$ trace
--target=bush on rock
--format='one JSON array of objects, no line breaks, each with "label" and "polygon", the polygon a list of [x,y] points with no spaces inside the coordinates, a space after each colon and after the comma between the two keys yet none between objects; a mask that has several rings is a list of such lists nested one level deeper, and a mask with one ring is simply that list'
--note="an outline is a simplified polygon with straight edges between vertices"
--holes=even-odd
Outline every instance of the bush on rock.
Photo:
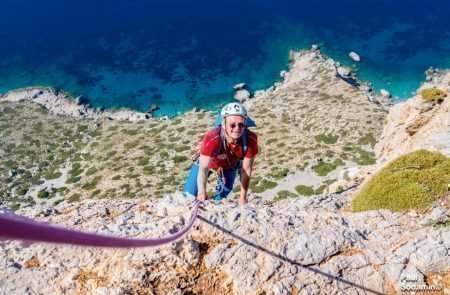
[{"label": "bush on rock", "polygon": [[448,189],[447,187],[450,182],[450,158],[447,157],[437,152],[432,152],[424,150],[419,150],[414,152],[398,157],[377,173],[364,185],[352,201],[353,211],[357,212],[378,209],[388,209],[394,211],[403,211],[418,208],[425,208],[438,198],[444,195]]},{"label": "bush on rock", "polygon": [[445,92],[445,91],[439,89],[433,88],[428,88],[430,89],[425,89],[420,92],[421,95],[424,100],[429,101],[440,103],[442,102],[447,95]]}]

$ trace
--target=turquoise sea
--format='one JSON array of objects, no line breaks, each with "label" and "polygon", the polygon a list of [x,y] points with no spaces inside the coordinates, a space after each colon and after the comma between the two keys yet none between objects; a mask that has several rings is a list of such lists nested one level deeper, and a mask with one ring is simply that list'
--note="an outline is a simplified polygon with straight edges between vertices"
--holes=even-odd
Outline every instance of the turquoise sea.
[{"label": "turquoise sea", "polygon": [[318,43],[323,53],[349,66],[354,63],[348,56],[349,51],[356,51],[361,57],[359,76],[363,81],[370,80],[377,89],[384,88],[400,99],[408,98],[425,78],[424,71],[430,66],[438,68],[450,68],[450,2],[442,0],[429,2],[413,0],[407,1],[368,0],[364,2],[353,0],[338,1],[324,0],[247,1],[161,0],[106,1],[6,0],[0,4],[0,94],[15,88],[38,85],[51,86],[68,92],[73,96],[82,96],[94,107],[109,108],[128,107],[146,112],[153,103],[161,107],[155,115],[173,115],[196,107],[214,109],[219,104],[232,100],[233,85],[245,81],[251,91],[267,88],[279,79],[279,71],[287,69],[289,49],[299,50]]}]

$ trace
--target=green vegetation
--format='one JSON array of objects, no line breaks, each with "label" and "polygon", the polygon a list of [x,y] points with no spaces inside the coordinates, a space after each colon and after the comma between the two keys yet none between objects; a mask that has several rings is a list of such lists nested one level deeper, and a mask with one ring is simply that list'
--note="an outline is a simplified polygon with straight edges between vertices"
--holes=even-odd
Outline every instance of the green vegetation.
[{"label": "green vegetation", "polygon": [[135,140],[135,141],[128,142],[124,144],[124,148],[127,150],[129,150],[136,147],[139,143],[139,140]]},{"label": "green vegetation", "polygon": [[295,187],[296,192],[300,195],[305,196],[310,196],[315,194],[315,190],[311,187],[303,185],[299,185]]},{"label": "green vegetation", "polygon": [[267,146],[268,145],[272,143],[276,142],[279,140],[276,138],[270,138],[272,139],[268,139],[266,142]]},{"label": "green vegetation", "polygon": [[88,130],[89,126],[87,125],[79,125],[77,128],[77,132],[84,132]]},{"label": "green vegetation", "polygon": [[138,134],[139,130],[135,129],[133,130],[124,130],[124,133],[131,136],[134,136]]},{"label": "green vegetation", "polygon": [[402,156],[394,160],[371,178],[363,187],[359,193],[352,201],[353,209],[356,212],[379,209],[388,209],[394,211],[403,211],[416,208],[424,208],[430,205],[433,201],[442,196],[448,191],[447,187],[450,182],[450,159],[437,152],[431,152],[424,150],[420,150]]},{"label": "green vegetation", "polygon": [[358,144],[363,145],[371,144],[369,145],[372,147],[374,147],[377,142],[373,135],[374,134],[368,133],[366,134],[358,140]]},{"label": "green vegetation", "polygon": [[173,163],[180,163],[186,161],[188,158],[185,156],[176,156],[171,159],[175,162]]},{"label": "green vegetation", "polygon": [[94,167],[89,168],[86,172],[86,175],[89,176],[95,174],[97,171],[98,173],[98,169]]},{"label": "green vegetation", "polygon": [[40,191],[39,191],[37,196],[38,198],[45,199],[49,197],[50,195],[48,191],[42,190]]},{"label": "green vegetation", "polygon": [[441,103],[447,95],[445,91],[439,89],[433,88],[429,88],[431,89],[425,89],[420,92],[420,94],[424,100],[429,101],[435,102],[437,103]]},{"label": "green vegetation", "polygon": [[341,156],[344,158],[349,158],[353,161],[357,163],[359,165],[372,165],[376,163],[375,153],[371,152],[365,150],[360,147],[355,147],[350,144],[348,144],[343,147],[343,149],[346,153]]},{"label": "green vegetation", "polygon": [[92,198],[98,196],[101,192],[102,191],[98,189],[94,191],[93,191],[90,196]]},{"label": "green vegetation", "polygon": [[338,158],[331,163],[322,162],[314,166],[313,167],[314,171],[320,176],[325,176],[330,172],[336,169],[337,167],[345,165],[342,159]]},{"label": "green vegetation", "polygon": [[375,155],[373,152],[369,152],[359,147],[355,147],[354,149],[357,154],[358,152],[359,157],[355,158],[353,158],[355,162],[359,165],[372,165],[376,163]]},{"label": "green vegetation", "polygon": [[266,179],[263,179],[259,177],[256,177],[252,179],[250,183],[250,188],[253,193],[261,193],[268,189],[271,189],[276,187],[277,185],[277,183],[271,181]]},{"label": "green vegetation", "polygon": [[140,159],[139,157],[138,164],[140,166],[145,166],[149,164],[149,158],[147,157],[141,157]]},{"label": "green vegetation", "polygon": [[298,197],[298,195],[290,191],[286,190],[282,190],[280,191],[279,191],[274,199],[275,202],[283,200],[289,198],[293,198]]},{"label": "green vegetation", "polygon": [[69,203],[70,202],[71,203],[80,201],[81,195],[77,193],[73,194],[68,198]]},{"label": "green vegetation", "polygon": [[427,224],[428,226],[439,227],[450,227],[450,218],[449,218],[445,221],[437,221],[431,222]]},{"label": "green vegetation", "polygon": [[336,143],[339,137],[337,136],[338,135],[334,136],[331,134],[325,135],[327,134],[319,134],[314,137],[317,142],[322,142],[326,144],[332,144]]},{"label": "green vegetation", "polygon": [[277,168],[279,167],[274,167],[269,175],[271,177],[277,180],[281,179],[287,176],[289,172],[289,169],[286,168],[282,169]]},{"label": "green vegetation", "polygon": [[81,180],[81,177],[69,177],[65,182],[66,184],[70,184],[78,182]]},{"label": "green vegetation", "polygon": [[92,181],[83,185],[82,188],[86,190],[91,190],[95,189],[97,185],[102,178],[101,176],[96,176]]}]

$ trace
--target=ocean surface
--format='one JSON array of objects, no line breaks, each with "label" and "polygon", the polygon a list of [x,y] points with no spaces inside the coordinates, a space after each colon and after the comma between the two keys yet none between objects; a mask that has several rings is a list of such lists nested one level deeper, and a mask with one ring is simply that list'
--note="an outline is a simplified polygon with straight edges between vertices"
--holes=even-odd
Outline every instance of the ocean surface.
[{"label": "ocean surface", "polygon": [[267,88],[280,79],[279,72],[288,68],[289,51],[310,47],[317,43],[325,54],[346,65],[356,64],[348,56],[349,51],[356,51],[361,57],[358,75],[363,81],[370,80],[377,89],[385,88],[399,99],[408,98],[425,78],[424,71],[430,66],[437,68],[450,68],[450,0],[425,1],[413,0],[369,0],[364,2],[353,0],[336,1],[328,0],[249,0],[245,1],[167,0],[131,0],[63,1],[1,0],[0,5],[0,93],[19,87],[43,85],[67,91],[74,97],[82,95],[94,107],[109,108],[128,107],[146,112],[154,103],[160,107],[155,114],[172,116],[195,107],[214,109],[221,103],[232,101],[233,85],[240,82],[246,82],[250,91]]}]

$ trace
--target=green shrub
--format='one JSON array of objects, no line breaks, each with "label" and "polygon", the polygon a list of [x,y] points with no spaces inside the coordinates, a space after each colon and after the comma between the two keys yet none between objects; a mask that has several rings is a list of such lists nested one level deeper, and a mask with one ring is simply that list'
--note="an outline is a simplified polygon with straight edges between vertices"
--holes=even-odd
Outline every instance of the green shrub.
[{"label": "green shrub", "polygon": [[89,133],[88,134],[92,137],[97,137],[101,135],[102,133],[102,131],[98,129],[93,131]]},{"label": "green shrub", "polygon": [[266,142],[267,146],[268,145],[272,143],[276,142],[279,140],[276,138],[270,138],[272,139],[268,139]]},{"label": "green shrub", "polygon": [[424,208],[430,205],[433,201],[442,196],[447,192],[447,187],[450,182],[450,159],[437,152],[431,152],[424,150],[420,150],[399,157],[390,163],[376,174],[363,186],[358,194],[352,201],[353,210],[356,212],[379,209],[388,209],[394,211],[402,211],[417,208]]},{"label": "green shrub", "polygon": [[176,152],[182,152],[190,149],[190,147],[186,145],[182,145],[184,146],[177,146],[172,149]]},{"label": "green shrub", "polygon": [[48,191],[42,190],[40,192],[39,190],[37,197],[43,199],[44,199],[48,198],[50,194],[49,193]]},{"label": "green shrub", "polygon": [[276,187],[277,185],[277,183],[266,179],[262,179],[261,181],[257,182],[255,178],[253,182],[251,179],[250,188],[253,193],[261,193],[268,189],[271,189]]},{"label": "green shrub", "polygon": [[152,166],[146,166],[143,168],[143,172],[144,171],[148,173],[151,173],[155,171],[155,168]]},{"label": "green shrub", "polygon": [[320,186],[316,189],[315,190],[314,194],[318,195],[322,194],[324,190],[327,186],[328,185],[324,184]]},{"label": "green shrub", "polygon": [[147,157],[141,157],[138,161],[138,165],[141,166],[145,166],[149,164],[149,158]]},{"label": "green shrub", "polygon": [[180,163],[186,161],[188,158],[185,156],[175,156],[171,159],[175,162],[173,163]]},{"label": "green shrub", "polygon": [[58,199],[60,200],[56,200],[53,202],[53,206],[55,206],[59,204],[65,200],[63,199]]},{"label": "green shrub", "polygon": [[10,207],[11,210],[13,211],[17,211],[21,206],[21,204],[19,203],[14,203],[16,204],[12,204]]},{"label": "green shrub", "polygon": [[138,130],[136,129],[132,130],[124,130],[124,133],[131,136],[134,136],[138,134]]},{"label": "green shrub", "polygon": [[320,176],[325,176],[330,172],[334,170],[339,166],[343,166],[344,164],[343,160],[339,158],[330,163],[322,162],[314,166],[313,167],[314,171]]},{"label": "green shrub", "polygon": [[110,158],[117,154],[117,151],[115,150],[108,152],[106,156],[108,158]]},{"label": "green shrub", "polygon": [[358,144],[363,145],[371,144],[369,145],[372,147],[374,147],[377,141],[376,140],[373,135],[374,134],[368,133],[366,135],[362,137],[358,140]]},{"label": "green shrub", "polygon": [[101,192],[102,191],[98,189],[92,192],[90,197],[92,198],[100,194]]},{"label": "green shrub", "polygon": [[91,167],[86,171],[86,175],[89,176],[94,174],[99,171],[98,170],[96,167],[95,167]]},{"label": "green shrub", "polygon": [[425,89],[420,92],[420,94],[424,100],[429,101],[435,102],[439,103],[442,102],[447,95],[445,91],[439,89],[433,88],[429,88],[431,89]]},{"label": "green shrub", "polygon": [[336,143],[339,137],[337,136],[338,135],[334,136],[330,134],[328,135],[322,134],[320,134],[315,136],[315,140],[318,142],[324,142],[326,144],[332,144]]},{"label": "green shrub", "polygon": [[23,196],[28,192],[29,186],[23,186],[16,190],[17,195]]},{"label": "green shrub", "polygon": [[282,190],[280,191],[279,191],[274,199],[275,202],[283,200],[289,198],[293,198],[298,197],[298,195],[294,193],[287,190]]},{"label": "green shrub", "polygon": [[81,175],[84,171],[84,169],[73,169],[69,172],[70,176],[71,177],[75,177]]},{"label": "green shrub", "polygon": [[135,141],[128,142],[124,144],[124,148],[128,150],[134,148],[139,144],[139,140],[135,140]]},{"label": "green shrub", "polygon": [[354,150],[358,155],[360,157],[355,157],[354,153],[353,156],[353,160],[359,165],[372,165],[376,163],[376,160],[375,155],[373,152],[369,152],[359,147],[355,147]]},{"label": "green shrub", "polygon": [[75,183],[79,181],[80,181],[81,177],[77,176],[79,177],[70,177],[64,182],[67,184]]},{"label": "green shrub", "polygon": [[77,128],[77,132],[84,132],[88,130],[88,125],[79,125]]},{"label": "green shrub", "polygon": [[299,185],[295,187],[296,192],[300,195],[305,196],[310,196],[315,194],[315,190],[311,187],[303,185]]},{"label": "green shrub", "polygon": [[120,180],[121,179],[121,175],[116,175],[112,177],[112,180]]},{"label": "green shrub", "polygon": [[277,180],[281,179],[287,176],[289,172],[289,169],[285,168],[280,170],[277,168],[275,168],[271,170],[273,171],[268,175],[270,176]]},{"label": "green shrub", "polygon": [[97,185],[101,179],[103,177],[99,176],[96,176],[92,181],[83,185],[82,188],[86,190],[90,190],[95,189]]},{"label": "green shrub", "polygon": [[80,194],[76,193],[72,195],[68,198],[68,202],[72,203],[74,202],[78,202],[80,200],[81,196]]}]

